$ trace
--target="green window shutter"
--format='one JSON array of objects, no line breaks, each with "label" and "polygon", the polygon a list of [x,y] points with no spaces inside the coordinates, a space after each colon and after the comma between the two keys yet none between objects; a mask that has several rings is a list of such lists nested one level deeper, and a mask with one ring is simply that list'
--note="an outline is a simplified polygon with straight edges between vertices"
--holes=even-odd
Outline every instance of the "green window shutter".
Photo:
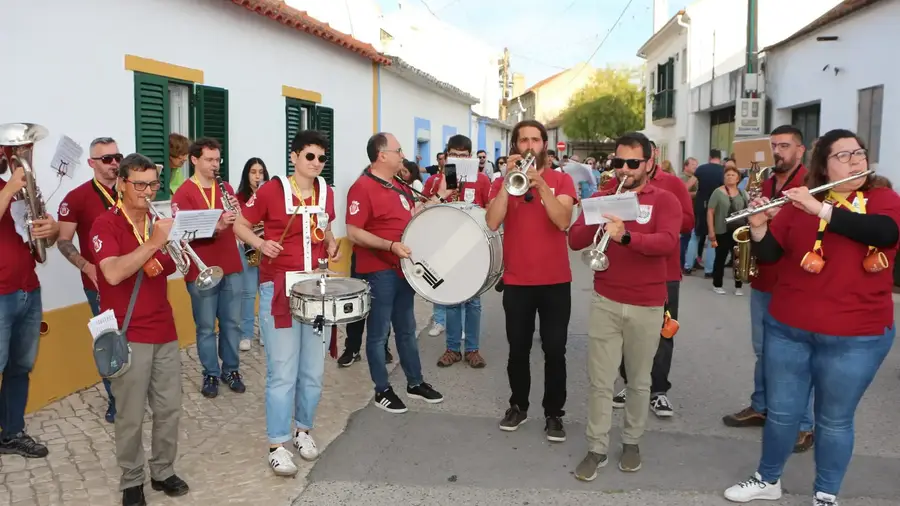
[{"label": "green window shutter", "polygon": [[160,190],[156,194],[155,201],[169,200],[171,196],[169,190],[168,158],[169,152],[168,136],[170,128],[169,113],[168,78],[135,72],[134,76],[135,84],[135,119],[136,151],[146,156],[156,163],[165,167],[160,179],[162,184]]},{"label": "green window shutter", "polygon": [[294,171],[294,167],[291,161],[291,142],[296,135],[302,128],[302,112],[303,106],[302,102],[286,97],[286,175],[291,176]]},{"label": "green window shutter", "polygon": [[328,158],[324,168],[321,174],[329,185],[334,186],[334,119],[334,109],[321,106],[316,106],[316,129],[326,136],[328,145],[326,150]]},{"label": "green window shutter", "polygon": [[224,181],[229,181],[229,121],[228,90],[209,86],[196,85],[196,137],[212,137],[222,144],[220,173]]}]

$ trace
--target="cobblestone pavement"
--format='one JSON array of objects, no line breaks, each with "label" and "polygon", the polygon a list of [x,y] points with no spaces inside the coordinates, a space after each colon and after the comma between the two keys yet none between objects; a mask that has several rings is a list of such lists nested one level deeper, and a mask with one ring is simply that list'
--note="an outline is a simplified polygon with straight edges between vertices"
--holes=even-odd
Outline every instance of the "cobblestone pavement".
[{"label": "cobblestone pavement", "polygon": [[[175,470],[192,487],[189,495],[172,499],[145,486],[149,504],[162,506],[221,505],[286,505],[299,496],[306,484],[306,477],[313,464],[294,458],[301,472],[293,479],[275,477],[268,468],[264,402],[265,362],[264,350],[255,340],[252,350],[241,353],[241,370],[248,388],[244,394],[236,394],[223,387],[216,399],[206,399],[199,393],[201,382],[200,364],[194,346],[182,351],[183,405],[180,427],[179,455]],[[74,394],[28,416],[26,420],[28,433],[48,445],[50,455],[44,459],[30,459],[9,455],[0,456],[0,506],[50,505],[113,506],[122,504],[118,487],[120,472],[115,459],[114,427],[102,420],[107,406],[102,384],[94,387]],[[349,416],[370,401],[373,391],[365,361],[341,370],[329,356],[327,360],[323,394],[312,433],[321,451],[345,429]],[[428,324],[432,311],[432,304],[418,298],[415,306],[419,330]],[[149,410],[144,423],[144,443],[149,458],[151,424]],[[339,337],[342,352],[344,335],[342,328]]]}]

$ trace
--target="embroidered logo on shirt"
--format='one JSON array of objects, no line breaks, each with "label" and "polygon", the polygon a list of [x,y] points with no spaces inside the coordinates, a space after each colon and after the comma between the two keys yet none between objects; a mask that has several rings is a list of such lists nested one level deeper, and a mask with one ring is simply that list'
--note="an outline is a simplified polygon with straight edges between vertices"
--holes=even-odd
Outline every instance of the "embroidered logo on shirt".
[{"label": "embroidered logo on shirt", "polygon": [[173,202],[171,204],[171,208],[173,215],[179,212],[179,207],[177,203]]},{"label": "embroidered logo on shirt", "polygon": [[355,200],[353,201],[352,201],[349,207],[349,211],[350,215],[354,215],[358,214],[359,210],[359,202]]},{"label": "embroidered logo on shirt", "polygon": [[406,211],[410,211],[411,210],[410,205],[405,196],[401,195],[398,195],[399,199],[403,207]]},{"label": "embroidered logo on shirt", "polygon": [[92,240],[94,249],[96,253],[100,252],[102,248],[102,243],[101,239],[97,236],[95,235]]},{"label": "embroidered logo on shirt", "polygon": [[652,215],[652,211],[653,207],[652,205],[640,205],[639,214],[636,220],[638,224],[645,224],[649,223]]},{"label": "embroidered logo on shirt", "polygon": [[59,215],[62,216],[68,216],[70,211],[67,202],[62,202],[59,209]]},{"label": "embroidered logo on shirt", "polygon": [[466,188],[464,192],[464,200],[469,203],[473,203],[475,198],[475,189],[473,188]]},{"label": "embroidered logo on shirt", "polygon": [[252,195],[248,202],[247,201],[246,207],[253,207],[253,206],[255,203],[256,198],[256,194]]}]

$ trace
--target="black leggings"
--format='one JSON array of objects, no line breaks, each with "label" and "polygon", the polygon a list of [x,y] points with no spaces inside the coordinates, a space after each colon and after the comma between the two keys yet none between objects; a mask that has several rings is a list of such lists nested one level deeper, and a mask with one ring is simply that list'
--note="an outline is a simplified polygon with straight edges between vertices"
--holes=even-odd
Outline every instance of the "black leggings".
[{"label": "black leggings", "polygon": [[[715,255],[713,271],[713,286],[720,289],[723,285],[723,280],[726,262],[728,255],[732,252],[735,242],[731,233],[716,235],[717,246],[715,249]],[[736,279],[735,282],[735,288],[742,288],[742,282]]]}]

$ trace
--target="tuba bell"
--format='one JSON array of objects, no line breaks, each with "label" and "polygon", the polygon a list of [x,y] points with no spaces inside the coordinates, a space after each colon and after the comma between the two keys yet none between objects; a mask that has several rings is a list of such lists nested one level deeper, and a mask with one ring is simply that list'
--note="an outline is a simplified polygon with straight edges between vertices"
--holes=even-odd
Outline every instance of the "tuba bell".
[{"label": "tuba bell", "polygon": [[47,259],[47,250],[50,246],[48,239],[34,239],[32,235],[33,221],[46,217],[46,206],[36,180],[36,176],[32,167],[33,151],[34,144],[48,135],[48,130],[41,125],[26,123],[9,123],[0,125],[0,172],[8,167],[12,175],[20,166],[24,172],[26,180],[25,187],[16,194],[13,200],[24,201],[26,205],[26,225],[29,245],[33,256],[38,263],[45,263]]},{"label": "tuba bell", "polygon": [[[751,252],[751,237],[749,224],[736,229],[733,233],[733,238],[735,245],[732,252],[733,260],[734,278],[744,283],[749,282],[758,276],[758,269],[755,258]],[[763,183],[769,168],[760,168],[758,164],[754,163],[748,172],[748,183],[745,189],[751,202],[761,196]]]},{"label": "tuba bell", "polygon": [[530,183],[526,173],[536,162],[536,155],[532,150],[528,150],[523,155],[522,160],[516,162],[516,170],[508,170],[504,180],[504,185],[507,193],[513,196],[521,196],[528,192]]}]

